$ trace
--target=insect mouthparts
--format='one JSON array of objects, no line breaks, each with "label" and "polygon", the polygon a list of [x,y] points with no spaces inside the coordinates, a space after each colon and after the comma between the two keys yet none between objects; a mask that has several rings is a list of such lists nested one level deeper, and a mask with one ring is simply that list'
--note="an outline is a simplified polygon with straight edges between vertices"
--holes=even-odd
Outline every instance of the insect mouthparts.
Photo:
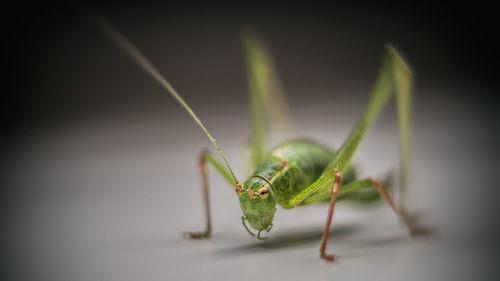
[{"label": "insect mouthparts", "polygon": [[243,216],[241,216],[242,223],[244,227],[247,231],[252,237],[255,237],[255,234],[252,232],[251,231],[247,226],[245,222],[246,218]]}]

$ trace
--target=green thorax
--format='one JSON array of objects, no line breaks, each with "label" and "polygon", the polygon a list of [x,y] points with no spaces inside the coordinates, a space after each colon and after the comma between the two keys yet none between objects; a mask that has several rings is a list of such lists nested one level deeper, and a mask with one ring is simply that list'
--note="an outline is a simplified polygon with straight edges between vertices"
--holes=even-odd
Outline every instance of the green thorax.
[{"label": "green thorax", "polygon": [[[268,180],[272,187],[276,201],[282,207],[287,208],[287,202],[317,179],[334,156],[334,152],[330,149],[309,140],[296,140],[286,142],[278,146],[269,153],[265,159],[257,168],[253,175],[258,175]],[[246,189],[264,182],[261,178],[251,177],[245,183]]]}]

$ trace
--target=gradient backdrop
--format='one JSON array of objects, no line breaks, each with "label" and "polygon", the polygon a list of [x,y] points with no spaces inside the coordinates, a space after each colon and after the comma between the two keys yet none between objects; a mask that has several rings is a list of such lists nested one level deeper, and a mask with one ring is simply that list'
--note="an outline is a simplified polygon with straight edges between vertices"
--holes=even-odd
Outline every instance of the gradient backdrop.
[{"label": "gradient backdrop", "polygon": [[[7,120],[2,141],[2,173],[1,200],[4,219],[2,266],[7,280],[356,280],[498,280],[499,195],[497,175],[498,113],[498,72],[495,18],[491,7],[452,4],[340,5],[319,6],[312,3],[255,3],[251,8],[231,3],[166,3],[162,5],[99,4],[71,5],[54,2],[31,6],[18,4],[3,19],[4,103]],[[410,187],[411,209],[420,214],[424,224],[437,229],[432,238],[411,240],[386,205],[381,204],[368,208],[340,204],[336,213],[328,250],[338,255],[338,262],[332,266],[317,258],[327,205],[277,211],[274,228],[265,243],[250,238],[241,225],[239,205],[233,193],[217,175],[210,173],[215,237],[208,241],[182,240],[181,231],[199,229],[204,225],[196,163],[199,151],[212,145],[179,105],[104,35],[87,16],[90,11],[102,16],[139,47],[186,99],[214,135],[241,179],[246,175],[242,151],[250,136],[245,64],[240,37],[245,30],[253,30],[268,44],[274,58],[297,125],[298,136],[311,138],[338,148],[364,109],[387,41],[396,46],[408,61],[415,74],[413,153]],[[362,176],[381,177],[398,169],[396,113],[391,102],[359,149],[354,161]]]}]

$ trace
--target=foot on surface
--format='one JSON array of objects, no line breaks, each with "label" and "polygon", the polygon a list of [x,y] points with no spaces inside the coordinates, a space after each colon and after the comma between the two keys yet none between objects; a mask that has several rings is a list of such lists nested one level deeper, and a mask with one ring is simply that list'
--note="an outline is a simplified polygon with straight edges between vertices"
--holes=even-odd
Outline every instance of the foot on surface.
[{"label": "foot on surface", "polygon": [[211,235],[211,234],[205,231],[206,232],[184,232],[183,235],[184,238],[199,239],[205,239],[210,237]]},{"label": "foot on surface", "polygon": [[423,237],[427,238],[436,234],[437,230],[433,227],[423,226],[423,224],[419,222],[422,220],[423,216],[422,214],[416,213],[411,214],[407,213],[404,213],[404,216],[409,225],[409,229],[411,237]]},{"label": "foot on surface", "polygon": [[321,258],[322,258],[329,262],[334,262],[335,258],[335,256],[334,255],[330,255],[324,254],[326,255],[322,255]]}]

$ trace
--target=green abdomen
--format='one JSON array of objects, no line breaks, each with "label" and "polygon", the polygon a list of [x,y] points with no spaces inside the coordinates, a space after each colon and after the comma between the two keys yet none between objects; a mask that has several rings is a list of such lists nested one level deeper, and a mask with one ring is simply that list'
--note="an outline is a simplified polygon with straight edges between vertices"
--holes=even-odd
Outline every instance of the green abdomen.
[{"label": "green abdomen", "polygon": [[311,141],[301,140],[284,142],[269,153],[266,159],[256,170],[254,174],[264,176],[271,182],[276,198],[278,204],[286,209],[288,201],[316,180],[321,174],[328,164],[333,158],[336,153],[330,149]]}]

